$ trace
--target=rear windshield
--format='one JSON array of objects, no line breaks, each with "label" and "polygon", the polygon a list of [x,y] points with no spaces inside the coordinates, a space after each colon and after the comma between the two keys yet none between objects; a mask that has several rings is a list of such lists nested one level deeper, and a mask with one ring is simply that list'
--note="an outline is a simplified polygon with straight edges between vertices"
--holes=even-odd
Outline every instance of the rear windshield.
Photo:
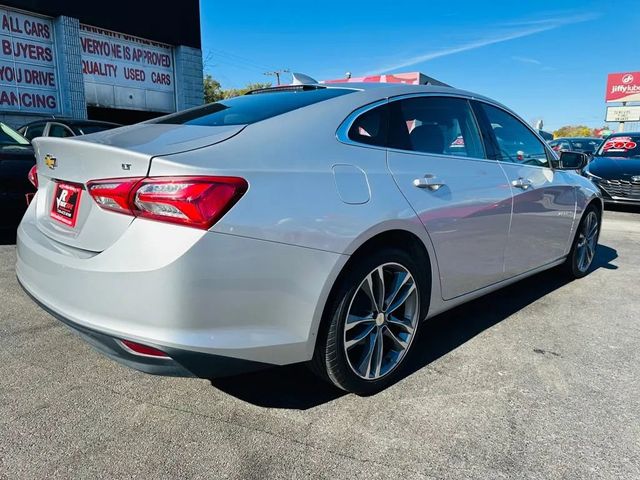
[{"label": "rear windshield", "polygon": [[194,109],[165,117],[150,123],[169,124],[179,124],[207,126],[243,125],[253,123],[320,102],[354,92],[355,90],[339,88],[316,88],[318,89],[272,90],[261,93],[255,93],[223,100]]},{"label": "rear windshield", "polygon": [[591,153],[595,151],[602,142],[600,139],[590,139],[587,138],[583,139],[579,139],[571,140],[572,149],[577,151]]}]

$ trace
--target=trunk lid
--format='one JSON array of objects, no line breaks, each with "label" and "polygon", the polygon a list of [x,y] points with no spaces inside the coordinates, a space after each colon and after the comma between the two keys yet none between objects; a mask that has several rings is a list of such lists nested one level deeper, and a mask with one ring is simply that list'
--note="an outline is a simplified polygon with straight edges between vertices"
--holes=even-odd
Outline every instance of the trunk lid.
[{"label": "trunk lid", "polygon": [[223,141],[240,132],[245,126],[210,127],[172,125],[140,124],[72,139],[41,137],[34,140],[33,144],[37,160],[39,187],[36,199],[36,212],[38,228],[48,237],[71,247],[94,252],[101,252],[115,242],[127,229],[135,217],[105,210],[99,207],[88,193],[86,186],[89,181],[113,178],[146,177],[153,157],[202,148]]}]

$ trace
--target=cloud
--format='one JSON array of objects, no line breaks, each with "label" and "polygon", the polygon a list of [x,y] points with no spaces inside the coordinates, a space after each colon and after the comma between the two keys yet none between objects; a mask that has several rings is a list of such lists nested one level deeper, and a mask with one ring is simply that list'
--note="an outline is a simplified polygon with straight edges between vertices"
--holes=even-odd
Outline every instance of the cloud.
[{"label": "cloud", "polygon": [[432,60],[508,41],[533,35],[558,28],[563,26],[592,20],[599,17],[599,13],[571,14],[570,12],[545,18],[511,22],[493,26],[493,30],[505,29],[502,34],[489,36],[467,42],[457,46],[430,51],[399,61],[394,64],[383,66],[367,72],[366,75],[378,73],[383,73],[423,63]]},{"label": "cloud", "polygon": [[523,63],[527,63],[537,65],[541,65],[542,62],[536,59],[527,57],[517,56],[512,56],[511,58],[516,61]]}]

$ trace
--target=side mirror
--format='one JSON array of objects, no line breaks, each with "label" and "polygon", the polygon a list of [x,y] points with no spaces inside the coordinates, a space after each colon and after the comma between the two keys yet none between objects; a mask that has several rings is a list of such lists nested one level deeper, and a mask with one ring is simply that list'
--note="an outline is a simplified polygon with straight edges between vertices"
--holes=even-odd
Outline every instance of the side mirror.
[{"label": "side mirror", "polygon": [[562,151],[556,168],[560,170],[580,170],[586,166],[588,162],[589,158],[587,154],[579,152],[567,151]]}]

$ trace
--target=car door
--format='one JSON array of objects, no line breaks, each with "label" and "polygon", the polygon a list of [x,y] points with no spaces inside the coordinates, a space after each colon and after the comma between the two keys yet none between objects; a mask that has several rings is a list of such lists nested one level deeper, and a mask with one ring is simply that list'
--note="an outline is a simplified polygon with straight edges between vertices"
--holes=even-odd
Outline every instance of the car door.
[{"label": "car door", "polygon": [[450,299],[494,283],[504,278],[503,265],[511,212],[511,191],[507,178],[497,162],[487,159],[475,118],[467,99],[454,97],[423,95],[389,101],[388,166],[398,186],[415,211],[430,236],[435,251],[443,299]]},{"label": "car door", "polygon": [[553,154],[526,124],[504,109],[484,102],[474,101],[474,109],[480,122],[486,149],[490,157],[497,159],[508,177],[513,193],[513,212],[505,258],[505,271],[510,277],[547,264],[562,257],[568,248],[576,207],[576,192],[571,173],[552,169]]}]

